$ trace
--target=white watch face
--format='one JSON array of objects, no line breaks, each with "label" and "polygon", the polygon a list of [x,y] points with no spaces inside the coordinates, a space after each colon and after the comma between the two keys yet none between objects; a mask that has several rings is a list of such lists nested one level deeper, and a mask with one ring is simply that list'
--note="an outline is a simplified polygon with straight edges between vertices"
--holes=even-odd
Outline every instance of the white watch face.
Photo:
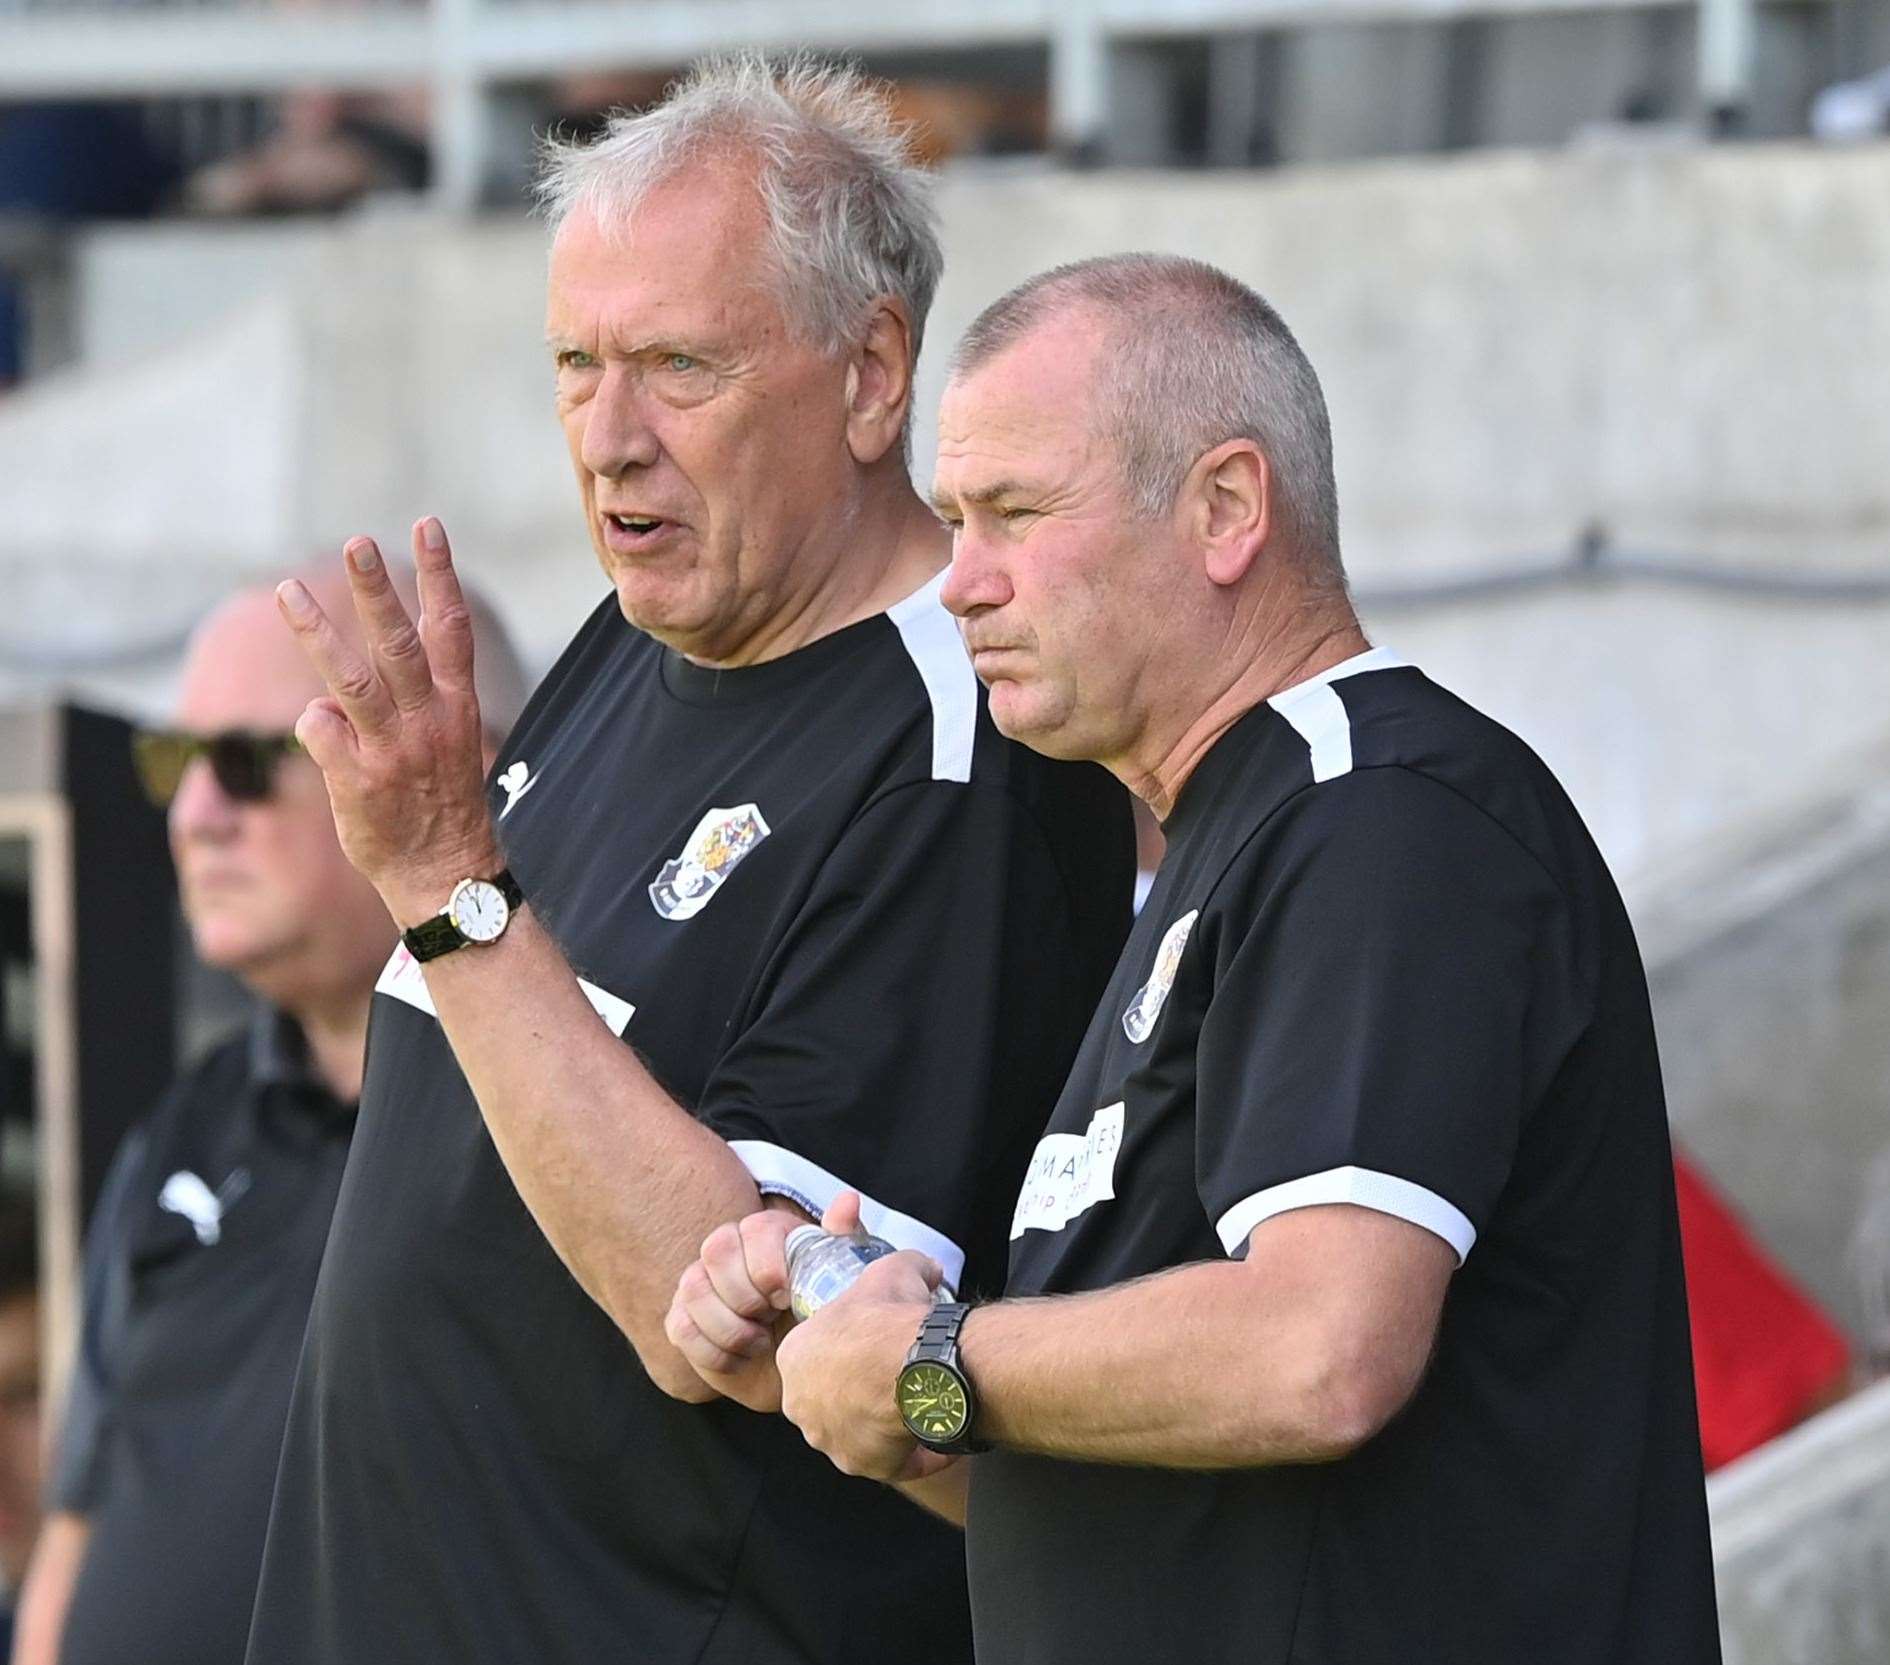
[{"label": "white watch face", "polygon": [[509,906],[504,896],[494,884],[478,880],[464,880],[456,887],[448,912],[452,923],[470,942],[487,943],[494,941],[503,933],[509,920]]}]

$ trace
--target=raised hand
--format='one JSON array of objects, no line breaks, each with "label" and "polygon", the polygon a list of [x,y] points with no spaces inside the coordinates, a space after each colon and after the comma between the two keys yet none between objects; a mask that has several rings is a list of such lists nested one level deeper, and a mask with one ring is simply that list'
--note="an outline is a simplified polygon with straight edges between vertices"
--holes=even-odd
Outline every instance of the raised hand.
[{"label": "raised hand", "polygon": [[277,589],[278,606],[330,691],[310,704],[296,725],[297,737],[324,773],[342,847],[355,866],[377,887],[398,924],[409,927],[439,910],[458,879],[493,876],[503,864],[482,785],[484,769],[480,718],[474,685],[472,627],[441,523],[430,516],[414,526],[411,541],[422,608],[418,622],[409,619],[372,538],[352,538],[343,550],[348,583],[365,642],[364,652],[344,638],[305,586],[291,579]]}]

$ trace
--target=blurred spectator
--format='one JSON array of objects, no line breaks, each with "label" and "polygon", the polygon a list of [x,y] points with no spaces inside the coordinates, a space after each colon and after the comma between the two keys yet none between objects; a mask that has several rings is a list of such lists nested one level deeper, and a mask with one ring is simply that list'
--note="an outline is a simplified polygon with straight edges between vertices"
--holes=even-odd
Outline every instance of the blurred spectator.
[{"label": "blurred spectator", "polygon": [[4,1577],[5,1595],[0,1600],[0,1658],[11,1645],[13,1606],[39,1526],[41,1465],[40,1424],[40,1319],[37,1274],[36,1219],[31,1200],[19,1192],[0,1194],[0,1576]]},{"label": "blurred spectator", "polygon": [[424,190],[432,175],[426,137],[429,101],[422,90],[388,94],[295,93],[283,100],[277,132],[253,150],[200,168],[185,184],[184,204],[191,211],[209,216],[335,212],[374,192]]},{"label": "blurred spectator", "polygon": [[1675,1155],[1675,1173],[1699,1404],[1702,1453],[1710,1471],[1761,1445],[1841,1397],[1849,1384],[1849,1346],[1829,1318],[1796,1286],[1751,1237],[1727,1203],[1684,1158]]},{"label": "blurred spectator", "polygon": [[56,219],[145,217],[153,213],[176,183],[177,166],[154,146],[138,111],[133,107],[96,103],[0,105],[0,214],[41,216]]},{"label": "blurred spectator", "polygon": [[[141,218],[152,214],[175,186],[179,170],[154,146],[136,109],[100,103],[0,104],[0,221],[27,224],[98,219]],[[23,273],[10,261],[5,243],[0,241],[0,389],[20,378],[24,369],[26,314]]]},{"label": "blurred spectator", "polygon": [[[923,166],[934,167],[952,157],[1005,155],[1046,150],[1049,141],[1048,100],[1042,86],[1023,88],[994,83],[899,78],[891,84],[894,118],[911,130],[912,154]],[[585,140],[600,134],[612,110],[636,111],[657,103],[676,73],[644,70],[595,73],[564,78],[551,89],[551,127],[572,139]]]},{"label": "blurred spectator", "polygon": [[[139,765],[152,796],[166,802],[182,907],[200,958],[237,976],[259,1000],[252,1026],[189,1069],[119,1148],[88,1231],[83,1332],[48,1501],[51,1511],[22,1600],[17,1662],[33,1665],[241,1665],[284,1422],[305,1321],[352,1132],[371,989],[396,935],[378,896],[341,854],[320,772],[293,744],[291,727],[321,686],[277,612],[272,591],[247,590],[213,613],[192,641],[174,730],[140,737]],[[492,725],[509,724],[522,704],[524,683],[501,631],[476,601],[482,707]],[[306,579],[343,623],[352,618],[340,580],[327,569]],[[396,575],[412,603],[411,573]]]},{"label": "blurred spectator", "polygon": [[894,89],[896,115],[914,127],[916,152],[924,163],[933,167],[952,157],[1006,155],[1043,152],[1049,145],[1048,99],[1042,87],[1022,88],[953,81],[900,81]]}]

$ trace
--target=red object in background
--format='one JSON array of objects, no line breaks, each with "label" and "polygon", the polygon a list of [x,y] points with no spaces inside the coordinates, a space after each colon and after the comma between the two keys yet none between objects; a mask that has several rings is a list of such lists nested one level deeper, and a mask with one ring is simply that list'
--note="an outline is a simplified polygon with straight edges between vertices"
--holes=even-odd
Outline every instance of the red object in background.
[{"label": "red object in background", "polygon": [[1789,1429],[1840,1392],[1849,1369],[1849,1344],[1826,1315],[1774,1264],[1719,1195],[1685,1160],[1676,1155],[1675,1172],[1705,1466],[1711,1471]]}]

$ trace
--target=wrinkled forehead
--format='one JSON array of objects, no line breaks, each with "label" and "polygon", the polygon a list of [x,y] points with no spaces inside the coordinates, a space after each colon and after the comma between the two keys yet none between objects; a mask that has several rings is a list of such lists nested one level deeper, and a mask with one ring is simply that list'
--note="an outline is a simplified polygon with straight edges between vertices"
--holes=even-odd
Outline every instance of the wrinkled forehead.
[{"label": "wrinkled forehead", "polygon": [[779,313],[766,218],[753,182],[728,167],[689,165],[653,184],[626,214],[578,205],[560,226],[551,244],[547,288],[547,331],[555,338],[601,324],[658,330],[736,311]]},{"label": "wrinkled forehead", "polygon": [[983,495],[1000,479],[1050,479],[1090,472],[1104,462],[1103,425],[1094,392],[1100,351],[1076,331],[1044,329],[1030,333],[981,364],[950,379],[941,398],[934,494]]}]

